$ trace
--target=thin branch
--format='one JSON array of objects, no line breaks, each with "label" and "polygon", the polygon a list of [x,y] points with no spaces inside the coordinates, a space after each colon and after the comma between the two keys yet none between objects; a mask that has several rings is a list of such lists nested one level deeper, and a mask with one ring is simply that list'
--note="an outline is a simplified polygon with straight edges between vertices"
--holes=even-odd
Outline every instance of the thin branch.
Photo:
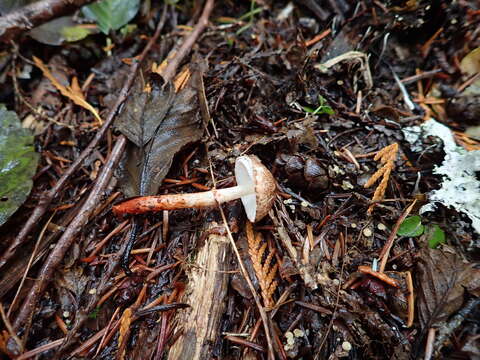
[{"label": "thin branch", "polygon": [[382,258],[378,272],[383,273],[388,259],[390,250],[393,245],[396,235],[402,223],[409,214],[418,200],[414,200],[414,201],[404,212],[398,219],[387,240],[387,241],[381,251],[379,258]]},{"label": "thin branch", "polygon": [[[260,301],[260,298],[256,291],[254,286],[249,276],[235,242],[222,207],[220,204],[218,207],[230,242],[238,261],[242,274],[246,281],[253,296],[261,317],[263,324],[267,341],[268,349],[268,360],[274,360],[275,358],[270,332],[269,321],[265,310]],[[207,155],[209,163],[210,173],[214,186],[216,186],[216,181],[214,176],[212,163],[210,158],[208,155],[208,147],[207,150]]]},{"label": "thin branch", "polygon": [[[120,159],[124,152],[127,141],[125,137],[120,136],[116,142],[113,148],[109,158],[98,177],[97,180],[88,197],[76,216],[69,225],[46,260],[35,282],[24,301],[18,315],[15,320],[14,327],[17,331],[22,325],[26,324],[28,329],[32,319],[35,308],[40,297],[43,293],[47,285],[50,281],[56,268],[61,262],[66,252],[74,241],[76,236],[87,222],[90,215],[94,210],[103,192],[107,186]],[[28,335],[28,331],[25,331],[25,339]]]},{"label": "thin branch", "polygon": [[95,0],[41,0],[20,8],[0,17],[0,41],[7,42],[22,32],[27,31],[52,19],[72,12],[78,8]]},{"label": "thin branch", "polygon": [[164,71],[162,71],[162,75],[166,82],[170,81],[176,73],[178,67],[185,56],[190,52],[193,45],[199,36],[203,31],[208,24],[208,20],[214,4],[214,0],[207,0],[204,7],[203,11],[197,23],[194,28],[191,32],[185,39],[174,58],[169,61]]},{"label": "thin branch", "polygon": [[122,255],[127,247],[128,237],[125,235],[119,244],[117,254],[109,258],[108,264],[104,270],[101,279],[98,283],[95,294],[91,295],[86,305],[79,311],[77,313],[75,317],[75,321],[69,331],[55,355],[51,360],[62,359],[64,358],[64,354],[73,343],[73,342],[78,340],[78,332],[83,326],[89,315],[99,303],[99,299],[111,288],[111,276],[118,267],[120,263]]},{"label": "thin branch", "polygon": [[139,58],[138,62],[134,63],[126,80],[114,105],[111,109],[103,125],[89,144],[75,160],[71,165],[63,174],[51,190],[44,194],[27,221],[13,242],[0,258],[0,269],[15,254],[17,249],[26,239],[29,233],[40,223],[41,219],[46,212],[53,199],[58,195],[71,176],[76,172],[83,162],[92,152],[106,133],[113,121],[117,112],[122,104],[126,99],[130,88],[134,80],[139,67],[148,52],[156,41],[165,22],[165,12],[164,12],[155,33],[145,47]]}]

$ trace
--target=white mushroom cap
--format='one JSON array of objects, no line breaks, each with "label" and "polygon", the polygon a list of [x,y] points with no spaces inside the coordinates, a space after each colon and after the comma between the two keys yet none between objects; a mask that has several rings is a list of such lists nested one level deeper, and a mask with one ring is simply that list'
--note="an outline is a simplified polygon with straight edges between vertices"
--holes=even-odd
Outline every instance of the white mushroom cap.
[{"label": "white mushroom cap", "polygon": [[276,192],[276,183],[271,173],[260,161],[255,155],[237,157],[235,165],[235,174],[237,185],[242,187],[251,188],[248,194],[241,197],[242,203],[245,209],[246,214],[249,221],[254,222],[258,221],[264,217],[270,211]]}]

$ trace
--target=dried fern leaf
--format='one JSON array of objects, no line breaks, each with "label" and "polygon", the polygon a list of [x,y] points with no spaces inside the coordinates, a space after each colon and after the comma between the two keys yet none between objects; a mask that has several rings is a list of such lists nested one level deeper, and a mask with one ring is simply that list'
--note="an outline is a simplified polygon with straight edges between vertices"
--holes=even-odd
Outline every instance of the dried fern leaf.
[{"label": "dried fern leaf", "polygon": [[278,271],[278,264],[272,265],[274,254],[272,251],[267,251],[268,244],[265,242],[261,233],[254,233],[251,222],[247,222],[246,229],[247,240],[249,248],[249,253],[255,273],[259,283],[263,300],[266,307],[273,307],[275,303],[273,299],[273,295],[277,287],[277,282],[274,280]]},{"label": "dried fern leaf", "polygon": [[[374,158],[375,161],[379,161],[383,166],[376,171],[365,184],[363,188],[369,188],[378,181],[378,179],[382,178],[379,184],[375,190],[372,201],[378,201],[383,199],[385,194],[388,183],[389,178],[392,171],[395,167],[395,161],[397,157],[399,147],[397,143],[392,143],[394,144],[389,145],[378,151]],[[369,205],[368,212],[370,214],[374,208],[375,204]]]}]

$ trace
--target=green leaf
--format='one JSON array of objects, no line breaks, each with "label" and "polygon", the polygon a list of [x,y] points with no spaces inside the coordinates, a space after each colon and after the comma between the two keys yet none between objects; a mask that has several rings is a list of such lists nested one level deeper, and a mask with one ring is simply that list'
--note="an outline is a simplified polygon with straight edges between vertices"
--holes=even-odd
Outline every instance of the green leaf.
[{"label": "green leaf", "polygon": [[420,216],[416,215],[416,216],[407,217],[402,223],[397,233],[398,235],[402,236],[411,237],[415,237],[419,236],[423,234],[425,227],[421,224],[421,220]]},{"label": "green leaf", "polygon": [[433,227],[429,229],[428,246],[432,249],[436,248],[439,244],[445,243],[446,239],[445,237],[445,233],[438,225],[434,225]]},{"label": "green leaf", "polygon": [[45,44],[57,46],[62,45],[65,41],[70,42],[81,40],[91,34],[98,32],[98,29],[94,28],[87,28],[84,26],[78,24],[73,20],[73,16],[65,16],[50,21],[32,29],[28,34],[35,40]]},{"label": "green leaf", "polygon": [[96,307],[92,312],[88,314],[88,318],[92,319],[96,319],[97,318],[100,311],[101,307]]},{"label": "green leaf", "polygon": [[309,113],[313,115],[322,114],[332,115],[334,114],[334,110],[329,106],[325,98],[320,95],[318,97],[318,101],[319,105],[316,109],[306,106],[302,106],[303,110],[307,113]]},{"label": "green leaf", "polygon": [[137,29],[137,25],[135,24],[128,24],[126,25],[120,29],[120,32],[124,37],[132,33]]},{"label": "green leaf", "polygon": [[261,7],[257,7],[259,8],[254,8],[254,9],[244,14],[237,19],[241,21],[244,20],[248,18],[250,18],[249,21],[253,21],[253,16],[263,11],[263,8]]},{"label": "green leaf", "polygon": [[60,33],[67,42],[73,42],[78,41],[83,39],[89,35],[93,32],[92,30],[81,26],[69,26],[61,29]]},{"label": "green leaf", "polygon": [[139,9],[140,0],[105,0],[83,7],[82,10],[85,16],[94,21],[96,21],[101,31],[107,35],[112,30],[117,30],[128,23],[132,19],[135,17]]},{"label": "green leaf", "polygon": [[4,224],[8,219],[23,203],[30,192],[33,183],[31,179],[36,172],[38,160],[38,155],[34,150],[33,144],[34,138],[30,131],[22,128],[15,112],[7,111],[4,105],[0,103],[0,225]]},{"label": "green leaf", "polygon": [[303,110],[308,113],[314,113],[316,110],[310,107],[306,106],[302,106]]},{"label": "green leaf", "polygon": [[323,106],[321,110],[320,109],[320,113],[326,114],[329,115],[334,115],[335,113],[333,109],[330,106],[326,105],[328,106]]}]

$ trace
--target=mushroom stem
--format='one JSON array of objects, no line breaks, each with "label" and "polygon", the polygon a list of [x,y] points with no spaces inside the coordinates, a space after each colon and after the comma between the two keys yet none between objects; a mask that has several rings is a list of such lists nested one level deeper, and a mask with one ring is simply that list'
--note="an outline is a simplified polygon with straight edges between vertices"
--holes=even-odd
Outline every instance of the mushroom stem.
[{"label": "mushroom stem", "polygon": [[209,191],[197,193],[177,194],[172,194],[156,196],[150,196],[138,197],[128,200],[117,205],[113,206],[113,212],[118,215],[125,214],[140,214],[164,210],[171,210],[189,208],[199,208],[213,206],[240,198],[243,196],[255,193],[255,186],[250,185],[238,185],[233,187],[221,189],[214,189]]}]

